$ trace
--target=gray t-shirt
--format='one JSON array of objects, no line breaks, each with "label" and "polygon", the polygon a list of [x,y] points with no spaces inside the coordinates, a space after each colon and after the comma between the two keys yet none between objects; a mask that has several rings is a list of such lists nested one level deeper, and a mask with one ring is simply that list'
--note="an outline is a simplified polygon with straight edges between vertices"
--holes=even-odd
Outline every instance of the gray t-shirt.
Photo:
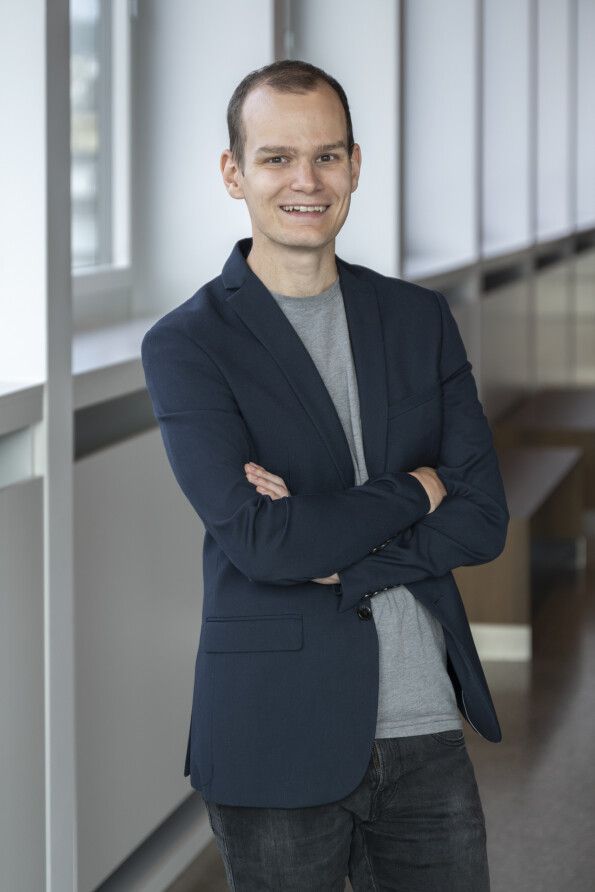
[{"label": "gray t-shirt", "polygon": [[[374,596],[367,602],[372,606],[379,644],[379,692],[376,737],[400,737],[443,731],[462,727],[454,692],[446,667],[446,651],[442,626],[414,597],[404,585],[398,585]],[[347,322],[338,278],[330,289],[313,297],[297,298],[270,292],[307,349],[332,399],[344,430],[353,460],[356,485],[362,485],[368,478],[363,447],[358,392]]]}]

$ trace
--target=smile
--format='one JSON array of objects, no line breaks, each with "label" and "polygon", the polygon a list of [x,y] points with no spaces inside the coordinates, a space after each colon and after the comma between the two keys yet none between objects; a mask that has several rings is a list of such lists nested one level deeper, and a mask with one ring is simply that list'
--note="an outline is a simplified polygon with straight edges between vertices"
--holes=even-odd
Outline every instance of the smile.
[{"label": "smile", "polygon": [[286,206],[281,206],[281,209],[286,212],[313,213],[311,212],[320,213],[324,212],[327,208],[327,206],[300,206],[288,205]]}]

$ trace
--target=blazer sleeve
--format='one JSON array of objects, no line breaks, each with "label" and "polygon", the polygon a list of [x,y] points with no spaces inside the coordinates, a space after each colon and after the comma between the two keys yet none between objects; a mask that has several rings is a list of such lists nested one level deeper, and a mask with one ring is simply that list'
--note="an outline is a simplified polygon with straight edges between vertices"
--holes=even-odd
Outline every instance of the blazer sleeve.
[{"label": "blazer sleeve", "polygon": [[260,494],[245,477],[244,463],[256,459],[248,430],[229,385],[212,358],[181,327],[161,321],[146,334],[142,347],[142,358],[147,384],[168,457],[177,481],[212,536],[235,566],[252,581],[292,584],[330,575],[353,561],[354,557],[363,558],[378,541],[409,528],[429,510],[429,499],[421,483],[408,473],[382,474],[360,486],[328,493],[296,495],[274,501]]},{"label": "blazer sleeve", "polygon": [[486,563],[498,556],[504,547],[509,516],[491,433],[478,398],[476,386],[460,335],[445,298],[436,292],[442,316],[442,334],[440,367],[443,412],[441,445],[437,471],[448,493],[436,511],[421,518],[407,529],[396,533],[388,542],[367,556],[339,571],[343,596],[340,610],[346,609],[366,594],[397,585],[440,576],[459,566]]}]

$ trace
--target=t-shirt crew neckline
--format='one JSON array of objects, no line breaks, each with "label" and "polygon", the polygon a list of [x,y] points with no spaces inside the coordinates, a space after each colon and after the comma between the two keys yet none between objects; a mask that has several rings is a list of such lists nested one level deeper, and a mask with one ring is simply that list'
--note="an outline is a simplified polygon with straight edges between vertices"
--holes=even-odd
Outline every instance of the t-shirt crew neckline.
[{"label": "t-shirt crew neckline", "polygon": [[340,290],[340,278],[338,276],[330,288],[318,294],[300,297],[285,295],[271,290],[271,294],[277,299],[294,303],[298,306],[302,301],[310,303],[315,302],[322,304],[334,298]]}]

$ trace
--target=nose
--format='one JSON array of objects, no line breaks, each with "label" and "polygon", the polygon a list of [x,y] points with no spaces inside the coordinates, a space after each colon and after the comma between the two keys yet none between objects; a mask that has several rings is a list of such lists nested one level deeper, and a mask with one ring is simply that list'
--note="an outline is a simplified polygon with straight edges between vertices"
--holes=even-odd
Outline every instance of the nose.
[{"label": "nose", "polygon": [[304,160],[294,167],[294,175],[292,183],[292,187],[295,191],[299,191],[310,194],[318,190],[321,184],[318,171],[315,164],[309,161]]}]

